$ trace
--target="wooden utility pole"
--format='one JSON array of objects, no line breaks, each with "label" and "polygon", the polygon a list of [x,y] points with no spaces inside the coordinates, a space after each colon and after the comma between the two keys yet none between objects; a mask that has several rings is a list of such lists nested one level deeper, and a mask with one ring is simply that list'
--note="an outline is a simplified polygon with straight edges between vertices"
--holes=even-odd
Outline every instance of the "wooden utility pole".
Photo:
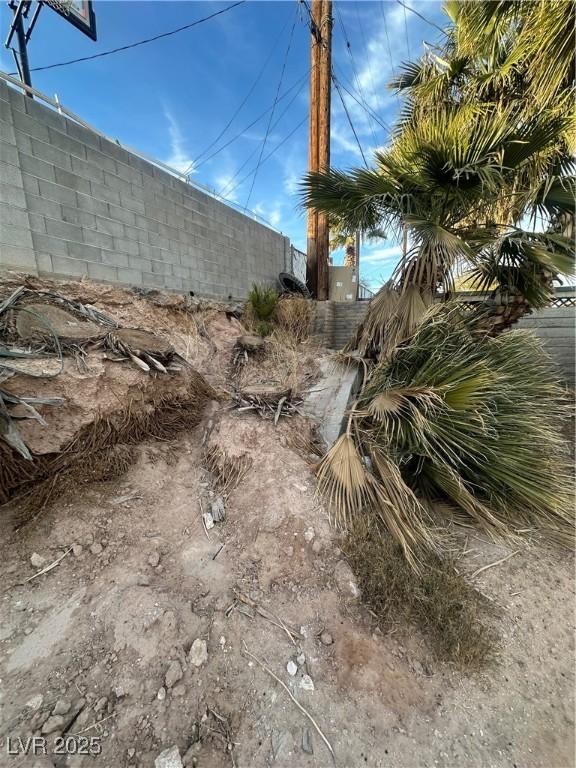
[{"label": "wooden utility pole", "polygon": [[[310,111],[309,158],[308,171],[323,171],[329,168],[330,158],[331,56],[332,20],[332,0],[313,0],[311,11],[312,34],[311,39]],[[329,275],[328,270],[329,242],[328,215],[309,209],[308,214],[307,241],[307,281],[312,294],[320,300],[326,300],[328,296]]]}]

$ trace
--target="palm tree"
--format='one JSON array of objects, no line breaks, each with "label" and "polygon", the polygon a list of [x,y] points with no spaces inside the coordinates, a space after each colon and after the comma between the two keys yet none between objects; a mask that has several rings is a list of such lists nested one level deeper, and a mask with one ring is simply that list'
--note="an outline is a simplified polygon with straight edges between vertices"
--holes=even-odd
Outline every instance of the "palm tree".
[{"label": "palm tree", "polygon": [[[499,300],[512,299],[517,311],[507,313],[507,325],[522,313],[549,302],[553,277],[573,270],[572,241],[564,237],[524,230],[526,218],[550,220],[573,212],[575,194],[572,98],[573,62],[566,55],[566,31],[559,23],[544,23],[542,7],[552,5],[574,21],[574,4],[507,2],[448,3],[448,9],[455,22],[448,30],[442,55],[429,51],[418,64],[407,65],[395,84],[408,98],[393,144],[387,151],[376,153],[374,167],[345,173],[334,170],[307,176],[304,182],[304,203],[337,218],[343,232],[381,228],[398,237],[407,231],[410,244],[393,277],[396,290],[416,285],[423,296],[442,290],[449,295],[455,273],[464,265],[473,267],[480,287],[501,279]],[[563,74],[555,74],[553,88],[547,78],[551,62],[534,52],[535,28],[539,23],[548,30],[553,59]],[[498,32],[481,36],[477,52],[471,43],[482,22]]]}]

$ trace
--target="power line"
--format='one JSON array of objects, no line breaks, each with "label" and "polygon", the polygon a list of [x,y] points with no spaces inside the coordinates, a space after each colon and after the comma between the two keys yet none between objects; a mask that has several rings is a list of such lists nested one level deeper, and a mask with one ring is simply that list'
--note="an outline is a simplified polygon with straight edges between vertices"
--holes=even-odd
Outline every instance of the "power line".
[{"label": "power line", "polygon": [[346,105],[340,89],[340,85],[334,73],[332,71],[332,81],[333,81],[341,101],[349,123],[351,129],[353,133],[363,159],[365,165],[368,169],[368,164],[361,145],[350,115],[348,109]]},{"label": "power line", "polygon": [[[376,92],[374,82],[370,57],[367,43],[365,34],[358,3],[356,3],[355,7],[363,45],[366,52],[367,62],[368,74],[370,81],[372,96],[375,96]],[[375,144],[377,146],[376,138],[372,129],[372,133]]]},{"label": "power line", "polygon": [[[260,163],[260,166],[264,164],[269,159],[285,144],[308,119],[308,115],[306,115],[291,132],[264,157]],[[249,178],[256,170],[257,166],[256,166],[251,170],[226,193],[229,195]]]},{"label": "power line", "polygon": [[342,81],[341,77],[338,78],[340,85],[349,96],[361,107],[385,130],[389,132],[391,131],[390,126],[370,107],[362,103],[358,97],[354,94],[353,90],[348,89]]},{"label": "power line", "polygon": [[[231,10],[236,7],[245,4],[248,0],[240,0],[229,6],[191,23],[170,31],[120,47],[92,55],[44,66],[32,68],[31,71],[43,71],[104,57],[120,52],[124,51],[171,36],[199,25]],[[14,76],[17,73],[10,73]]]},{"label": "power line", "polygon": [[[231,177],[219,193],[222,196],[226,196],[228,189],[246,166],[248,163],[255,155],[259,151],[257,146],[250,154],[238,169],[235,174]],[[296,91],[295,95],[290,100],[284,109],[272,125],[271,128],[271,132],[275,129],[294,102],[300,95],[300,91]]]},{"label": "power line", "polygon": [[[390,62],[391,72],[393,72],[395,67],[394,66],[390,41],[387,23],[386,15],[384,9],[384,0],[380,0],[380,8],[383,20],[383,24],[386,38],[388,53]],[[395,94],[398,104],[400,104],[400,99],[397,91]]]},{"label": "power line", "polygon": [[436,23],[431,21],[415,9],[409,6],[404,4],[401,0],[395,0],[406,9],[410,11],[431,26],[435,28],[444,34],[445,34],[445,30]]},{"label": "power line", "polygon": [[258,161],[244,208],[247,208],[252,194],[262,158],[265,149],[278,100],[286,68],[288,57],[291,49],[297,18],[297,8],[284,58],[279,80],[271,113],[269,118]]},{"label": "power line", "polygon": [[408,32],[408,28],[406,10],[407,6],[397,0],[403,8],[404,21],[406,41],[408,54],[408,58],[411,59],[411,52]]},{"label": "power line", "polygon": [[[273,104],[265,110],[249,124],[242,129],[224,144],[198,163],[198,168],[206,163],[226,148],[237,139],[242,137],[246,132],[255,125],[267,114],[273,109]],[[309,76],[310,69],[302,76],[278,98],[278,103],[284,99],[287,95],[301,84]]]},{"label": "power line", "polygon": [[[367,107],[367,103],[361,88],[358,76],[354,56],[352,50],[351,44],[346,31],[338,3],[335,6],[338,19],[342,32],[348,53],[351,60],[352,71],[357,91],[365,107]],[[370,120],[368,122],[375,146],[378,144],[372,123]]]},{"label": "power line", "polygon": [[289,14],[279,34],[275,40],[269,54],[263,64],[257,76],[248,92],[231,117],[215,139],[197,156],[186,170],[184,175],[187,175],[203,156],[207,153],[220,141],[251,96],[265,71],[269,63],[277,49],[277,46],[289,22],[291,14]]}]

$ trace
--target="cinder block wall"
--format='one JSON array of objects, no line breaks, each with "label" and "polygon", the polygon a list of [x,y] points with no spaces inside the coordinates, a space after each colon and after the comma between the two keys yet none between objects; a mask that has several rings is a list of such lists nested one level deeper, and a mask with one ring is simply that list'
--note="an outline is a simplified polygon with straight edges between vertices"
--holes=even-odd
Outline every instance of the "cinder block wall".
[{"label": "cinder block wall", "polygon": [[287,238],[107,140],[0,82],[0,267],[66,277],[88,277],[109,282],[193,292],[202,295],[243,298],[253,282],[274,282],[279,272],[291,269],[290,244]]},{"label": "cinder block wall", "polygon": [[543,346],[556,363],[565,381],[573,387],[575,383],[575,353],[576,335],[575,331],[576,307],[548,307],[520,320],[517,327],[532,330],[542,340]]},{"label": "cinder block wall", "polygon": [[[564,381],[573,387],[575,383],[576,307],[548,307],[522,319],[515,327],[533,330],[542,341],[545,349],[557,365]],[[366,313],[369,302],[326,302],[316,302],[316,311],[314,331],[327,347],[339,350],[350,340]]]}]

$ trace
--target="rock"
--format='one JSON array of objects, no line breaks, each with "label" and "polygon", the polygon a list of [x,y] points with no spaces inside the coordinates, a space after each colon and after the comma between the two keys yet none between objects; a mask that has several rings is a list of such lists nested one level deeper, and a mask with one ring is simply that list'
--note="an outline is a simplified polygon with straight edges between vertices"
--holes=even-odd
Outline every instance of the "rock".
[{"label": "rock", "polygon": [[184,768],[178,747],[175,744],[174,746],[165,750],[159,754],[154,763],[155,768]]},{"label": "rock", "polygon": [[179,684],[174,687],[172,691],[172,696],[175,697],[184,697],[186,693],[186,689],[185,685],[181,684]]},{"label": "rock", "polygon": [[305,541],[309,543],[310,542],[314,539],[315,535],[315,531],[313,527],[308,527],[304,533],[304,537]]},{"label": "rock", "polygon": [[182,666],[179,661],[175,660],[170,663],[170,664],[166,672],[165,677],[165,682],[166,688],[170,689],[182,678],[183,674]]},{"label": "rock", "polygon": [[287,670],[289,675],[293,677],[294,676],[295,676],[298,670],[298,666],[297,665],[293,660],[289,660],[287,664]]},{"label": "rock", "polygon": [[320,636],[320,640],[322,644],[327,646],[333,644],[333,639],[332,635],[328,632],[327,631],[323,631]]},{"label": "rock", "polygon": [[90,552],[95,555],[98,555],[102,553],[103,549],[102,545],[100,543],[96,542],[90,546]]},{"label": "rock", "polygon": [[102,698],[98,699],[94,706],[94,711],[98,713],[99,712],[103,710],[107,705],[108,701],[107,697],[100,697]]},{"label": "rock", "polygon": [[321,541],[317,539],[313,541],[312,546],[312,550],[315,554],[319,554],[322,550],[323,546]]},{"label": "rock", "polygon": [[206,529],[209,530],[214,527],[214,520],[211,513],[207,512],[203,514],[203,518]]},{"label": "rock", "polygon": [[25,704],[24,706],[29,709],[35,712],[41,708],[43,701],[43,696],[40,692],[30,698]]},{"label": "rock", "polygon": [[23,611],[27,610],[27,605],[25,601],[21,600],[18,600],[13,604],[14,610],[19,611]]},{"label": "rock", "polygon": [[56,731],[61,731],[64,725],[65,721],[63,717],[59,715],[53,715],[47,719],[42,727],[41,731],[42,735],[45,735],[53,733]]},{"label": "rock", "polygon": [[297,662],[299,666],[303,666],[306,660],[305,654],[304,653],[300,653],[297,657]]},{"label": "rock", "polygon": [[301,677],[300,686],[303,690],[310,691],[314,691],[315,687],[313,681],[309,675],[306,674]]},{"label": "rock", "polygon": [[27,635],[31,635],[34,630],[33,627],[32,627],[29,626],[24,629],[24,633]]},{"label": "rock", "polygon": [[166,697],[166,690],[163,686],[158,690],[157,695],[157,699],[161,701],[163,701]]},{"label": "rock", "polygon": [[114,688],[114,693],[117,699],[121,699],[127,695],[125,690],[122,686],[118,686]]},{"label": "rock", "polygon": [[83,554],[84,549],[82,545],[75,542],[72,546],[72,551],[74,555],[74,556],[79,557]]},{"label": "rock", "polygon": [[350,567],[344,560],[341,560],[335,565],[334,576],[338,589],[345,594],[357,599],[360,595],[360,591],[357,586],[354,575]]},{"label": "rock", "polygon": [[195,666],[199,667],[207,661],[208,657],[206,641],[199,638],[197,638],[193,643],[190,649],[188,657],[188,661]]},{"label": "rock", "polygon": [[220,522],[224,521],[225,517],[225,504],[224,500],[222,496],[217,496],[211,503],[211,514],[214,522]]},{"label": "rock", "polygon": [[46,562],[45,558],[38,554],[39,553],[34,552],[30,557],[30,561],[33,567],[38,568],[42,568]]},{"label": "rock", "polygon": [[160,555],[157,551],[153,551],[148,558],[148,564],[152,567],[156,567],[159,565],[160,561]]},{"label": "rock", "polygon": [[136,583],[140,586],[149,586],[151,582],[150,578],[148,575],[144,574],[138,574],[137,577]]},{"label": "rock", "polygon": [[127,753],[128,759],[131,759],[135,756],[136,752],[135,748],[131,748],[127,750]]},{"label": "rock", "polygon": [[64,699],[59,699],[56,703],[55,707],[52,711],[52,715],[64,715],[68,713],[71,707],[71,701]]},{"label": "rock", "polygon": [[309,754],[313,754],[312,734],[309,728],[303,728],[302,744],[302,748],[305,753]]}]

